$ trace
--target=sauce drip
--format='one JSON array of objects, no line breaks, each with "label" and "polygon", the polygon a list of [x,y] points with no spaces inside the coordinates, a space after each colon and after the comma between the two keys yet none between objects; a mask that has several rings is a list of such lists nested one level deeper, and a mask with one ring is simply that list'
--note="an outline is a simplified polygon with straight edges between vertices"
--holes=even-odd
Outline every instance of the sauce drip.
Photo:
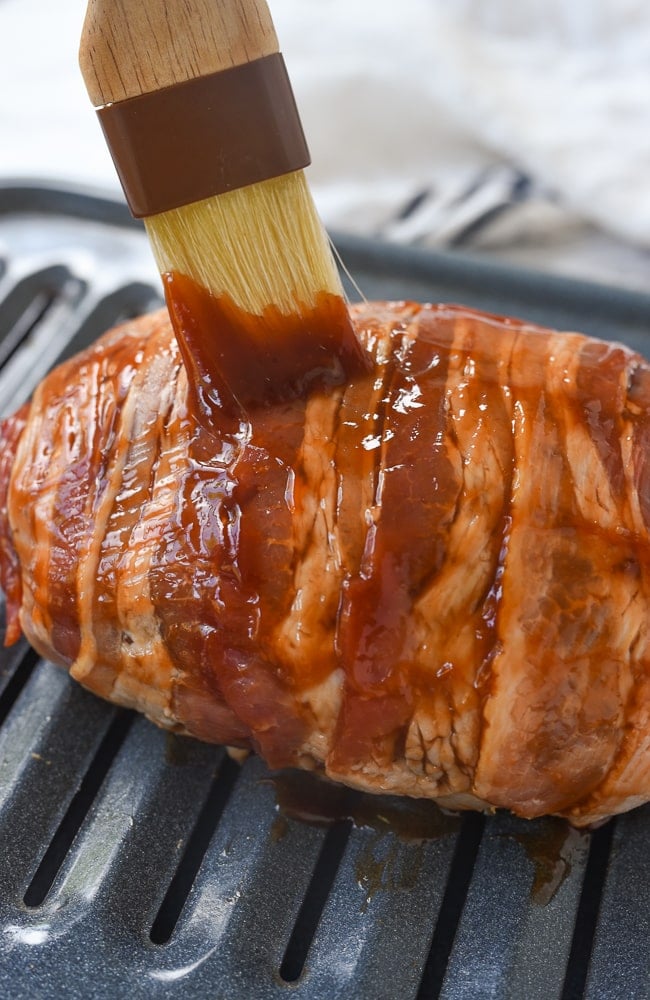
[{"label": "sauce drip", "polygon": [[252,315],[239,308],[228,295],[214,296],[192,279],[177,272],[168,272],[163,277],[166,300],[191,385],[200,398],[201,405],[225,407],[233,399],[245,410],[305,396],[314,389],[347,383],[369,368],[368,358],[356,335],[344,299],[331,293],[319,292],[314,306],[299,307],[293,315],[285,315],[272,303],[260,315]]},{"label": "sauce drip", "polygon": [[457,835],[463,821],[459,815],[444,812],[433,801],[386,795],[368,795],[342,785],[336,784],[314,773],[290,770],[271,774],[278,810],[281,816],[314,825],[328,827],[337,823],[350,822],[356,828],[394,834],[402,841],[419,843]]},{"label": "sauce drip", "polygon": [[574,863],[585,861],[589,845],[589,837],[586,832],[577,830],[562,820],[552,817],[548,817],[510,835],[524,850],[533,868],[533,879],[530,892],[531,903],[542,907],[550,903],[571,874]]}]

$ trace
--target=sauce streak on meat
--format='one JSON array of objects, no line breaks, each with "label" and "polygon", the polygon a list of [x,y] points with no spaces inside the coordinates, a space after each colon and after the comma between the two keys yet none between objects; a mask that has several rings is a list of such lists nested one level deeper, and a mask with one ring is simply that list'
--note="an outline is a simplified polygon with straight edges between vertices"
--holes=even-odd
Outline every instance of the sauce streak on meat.
[{"label": "sauce streak on meat", "polygon": [[[272,632],[289,611],[293,587],[292,509],[289,498],[298,475],[308,397],[368,374],[371,364],[356,335],[343,299],[322,292],[316,307],[285,318],[271,305],[261,317],[245,314],[226,295],[218,299],[186,276],[173,272],[164,276],[166,300],[187,373],[194,426],[189,447],[191,462],[185,479],[173,546],[165,545],[154,565],[152,594],[166,625],[166,636],[177,657],[186,657],[188,651],[200,666],[204,684],[226,700],[266,758],[276,766],[289,763],[303,736],[303,728],[294,715],[281,666],[272,648]],[[186,566],[187,607],[176,593],[172,623],[164,612],[170,585],[158,583],[162,568],[173,577]],[[204,595],[197,618],[196,589]],[[193,615],[198,626],[187,625]]]}]

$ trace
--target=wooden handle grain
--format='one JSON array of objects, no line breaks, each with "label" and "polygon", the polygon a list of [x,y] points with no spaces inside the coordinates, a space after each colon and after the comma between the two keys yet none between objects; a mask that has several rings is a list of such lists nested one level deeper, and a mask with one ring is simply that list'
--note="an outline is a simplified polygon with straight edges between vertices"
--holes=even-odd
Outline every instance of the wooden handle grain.
[{"label": "wooden handle grain", "polygon": [[79,60],[86,87],[93,105],[97,108],[246,63],[277,52],[279,47],[268,7],[264,0],[125,0],[89,0],[81,41]]}]

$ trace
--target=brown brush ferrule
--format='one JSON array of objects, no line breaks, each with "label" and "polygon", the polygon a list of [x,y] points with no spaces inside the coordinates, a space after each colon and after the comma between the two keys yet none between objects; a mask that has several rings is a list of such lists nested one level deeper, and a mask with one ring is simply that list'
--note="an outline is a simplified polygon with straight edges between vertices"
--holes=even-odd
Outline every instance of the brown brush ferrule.
[{"label": "brown brush ferrule", "polygon": [[97,113],[132,213],[135,217],[147,217],[307,167],[310,157],[284,61],[279,52],[224,70],[101,107]]}]

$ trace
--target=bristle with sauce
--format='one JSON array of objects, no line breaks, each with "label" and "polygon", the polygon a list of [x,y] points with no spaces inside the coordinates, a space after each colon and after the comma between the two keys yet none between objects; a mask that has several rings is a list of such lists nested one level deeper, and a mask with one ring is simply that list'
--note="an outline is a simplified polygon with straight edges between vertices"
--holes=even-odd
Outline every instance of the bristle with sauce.
[{"label": "bristle with sauce", "polygon": [[295,315],[315,306],[323,292],[343,298],[343,290],[327,237],[315,207],[304,174],[301,170],[149,217],[144,221],[160,273],[176,272],[188,276],[218,298],[225,294],[245,313],[261,316],[271,304],[284,316]]}]

